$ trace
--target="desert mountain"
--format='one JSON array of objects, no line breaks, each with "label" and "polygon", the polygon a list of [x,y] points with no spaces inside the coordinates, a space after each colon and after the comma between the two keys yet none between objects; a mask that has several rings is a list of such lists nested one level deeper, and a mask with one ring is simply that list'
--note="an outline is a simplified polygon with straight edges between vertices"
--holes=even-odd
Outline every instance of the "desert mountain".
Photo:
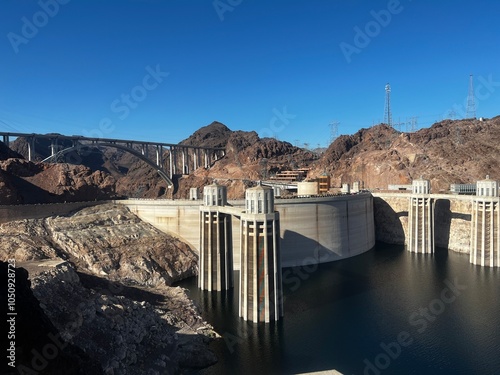
[{"label": "desert mountain", "polygon": [[364,187],[386,189],[388,184],[410,184],[411,180],[422,176],[431,181],[432,190],[435,192],[448,190],[451,183],[473,183],[489,174],[493,178],[500,179],[500,162],[497,157],[500,153],[500,116],[489,120],[446,120],[436,123],[432,127],[423,129],[413,133],[402,133],[385,125],[378,125],[368,129],[362,129],[353,135],[339,137],[330,146],[321,158],[315,163],[311,174],[320,175],[324,171],[332,176],[332,184],[339,186],[343,183],[350,183],[354,181],[364,181]]},{"label": "desert mountain", "polygon": [[21,159],[11,158],[0,162],[0,204],[22,204],[68,202],[108,199],[116,196],[115,191],[115,181],[113,177],[101,171],[93,171],[84,165],[36,163]]},{"label": "desert mountain", "polygon": [[[188,198],[190,187],[200,187],[212,182],[215,177],[230,187],[229,195],[233,198],[241,198],[249,180],[262,179],[279,170],[308,164],[316,158],[316,154],[293,146],[289,143],[269,138],[259,138],[256,132],[233,131],[220,122],[214,121],[209,125],[202,127],[180,144],[226,149],[226,156],[217,162],[208,170],[202,167],[188,176],[174,176],[175,189],[168,189],[166,182],[159,177],[155,170],[125,151],[105,148],[88,147],[79,153],[75,151],[63,156],[65,164],[50,164],[44,165],[19,161],[10,163],[20,170],[28,166],[32,170],[27,177],[14,174],[9,178],[0,175],[0,183],[9,194],[4,202],[28,202],[33,201],[25,198],[14,198],[16,189],[10,192],[10,185],[16,186],[23,185],[22,190],[30,189],[30,196],[40,197],[41,201],[49,201],[46,193],[31,186],[24,186],[26,181],[39,187],[43,190],[47,188],[48,193],[60,196],[62,191],[71,190],[63,188],[66,184],[57,182],[73,168],[71,164],[82,164],[75,168],[74,176],[82,175],[84,168],[96,173],[96,183],[102,187],[105,179],[109,185],[114,178],[114,192],[119,196],[142,198],[174,198]],[[26,138],[17,138],[11,145],[13,152],[5,157],[28,157],[28,147]],[[34,160],[40,161],[50,155],[50,141],[40,140],[35,143]],[[37,179],[34,169],[50,170],[52,174],[46,172]],[[59,148],[71,147],[69,143],[60,140]],[[166,150],[163,156],[167,160],[170,152]],[[75,180],[70,186],[80,186]],[[22,182],[16,178],[22,176]]]},{"label": "desert mountain", "polygon": [[[253,131],[233,131],[220,122],[214,122],[198,130],[180,143],[187,145],[225,148],[225,156],[208,168],[200,167],[188,176],[179,175],[174,177],[175,189],[170,189],[154,170],[126,152],[112,149],[93,149],[83,155],[68,155],[72,160],[79,161],[84,165],[60,164],[41,164],[13,158],[27,155],[26,140],[19,139],[14,142],[11,151],[0,142],[0,159],[8,159],[0,163],[0,186],[2,203],[32,203],[36,201],[70,201],[80,199],[98,199],[111,196],[121,196],[143,198],[187,198],[191,187],[200,188],[214,181],[228,186],[228,196],[233,199],[242,198],[245,190],[254,180],[265,179],[282,170],[303,167],[310,168],[308,178],[314,178],[325,172],[332,176],[332,185],[338,187],[343,183],[363,181],[365,188],[386,189],[389,184],[409,184],[412,180],[421,176],[431,180],[433,192],[446,191],[451,183],[468,183],[482,179],[488,174],[500,180],[500,117],[482,120],[445,120],[413,133],[403,133],[383,124],[338,137],[319,158],[315,153],[272,138],[261,138]],[[48,145],[41,142],[37,148],[39,158],[48,155]],[[167,150],[164,155],[166,160],[169,156]]]},{"label": "desert mountain", "polygon": [[225,125],[219,122],[215,121],[210,124],[201,128],[194,132],[191,136],[184,140],[180,142],[180,144],[187,145],[203,147],[220,148],[225,148],[228,140],[233,132]]}]

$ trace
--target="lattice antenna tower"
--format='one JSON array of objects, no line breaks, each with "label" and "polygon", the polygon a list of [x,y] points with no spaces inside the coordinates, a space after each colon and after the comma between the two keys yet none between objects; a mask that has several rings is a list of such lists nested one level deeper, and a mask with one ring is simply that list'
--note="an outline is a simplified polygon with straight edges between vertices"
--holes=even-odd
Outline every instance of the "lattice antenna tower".
[{"label": "lattice antenna tower", "polygon": [[388,82],[385,87],[386,96],[385,99],[384,121],[387,125],[392,127],[392,116],[390,102],[390,96],[391,90],[390,85]]},{"label": "lattice antenna tower", "polygon": [[472,73],[470,76],[469,84],[469,88],[467,100],[467,112],[466,117],[475,119],[476,117],[476,108],[474,98],[473,77]]},{"label": "lattice antenna tower", "polygon": [[333,121],[329,124],[330,128],[330,145],[338,136],[338,128],[340,124],[340,122],[338,121]]}]

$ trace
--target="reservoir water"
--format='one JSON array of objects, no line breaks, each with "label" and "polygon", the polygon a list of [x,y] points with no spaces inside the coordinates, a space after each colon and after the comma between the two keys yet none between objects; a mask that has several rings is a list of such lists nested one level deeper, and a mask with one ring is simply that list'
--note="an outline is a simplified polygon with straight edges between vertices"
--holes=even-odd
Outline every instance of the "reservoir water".
[{"label": "reservoir water", "polygon": [[340,261],[325,264],[283,269],[284,319],[272,324],[254,324],[238,318],[238,273],[235,273],[234,289],[223,293],[198,290],[195,277],[177,284],[190,290],[190,295],[199,306],[205,319],[224,337],[211,343],[211,348],[220,359],[216,365],[200,371],[201,374],[291,374],[335,369],[345,374],[500,374],[500,269],[483,268],[469,264],[468,256],[437,248],[435,255],[409,253],[403,247],[378,244],[374,249],[362,255]]}]

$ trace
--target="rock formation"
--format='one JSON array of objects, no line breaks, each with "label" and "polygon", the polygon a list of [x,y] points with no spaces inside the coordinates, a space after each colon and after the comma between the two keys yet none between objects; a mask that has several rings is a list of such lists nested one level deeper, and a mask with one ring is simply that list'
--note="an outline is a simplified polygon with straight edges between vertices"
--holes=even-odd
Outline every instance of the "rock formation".
[{"label": "rock formation", "polygon": [[[87,354],[80,348],[63,340],[59,331],[41,307],[38,299],[34,296],[26,269],[22,268],[15,268],[15,310],[17,314],[14,318],[14,331],[4,330],[4,349],[10,348],[12,340],[14,342],[15,354],[14,358],[7,359],[5,353],[2,359],[2,374],[30,374],[53,375],[78,375],[93,374],[97,375],[104,374],[98,362]],[[7,280],[8,266],[7,262],[0,262],[0,275],[3,280]],[[2,305],[7,307],[7,281],[1,287]],[[12,332],[15,336],[8,337],[6,332]],[[70,298],[66,304],[72,303]]]},{"label": "rock formation", "polygon": [[109,199],[115,197],[115,179],[102,171],[93,171],[89,168],[81,165],[36,163],[21,159],[11,158],[0,162],[0,184],[2,204],[22,204],[81,201]]},{"label": "rock formation", "polygon": [[489,174],[494,178],[500,178],[500,163],[497,156],[500,152],[500,116],[489,120],[447,120],[434,124],[431,128],[422,129],[414,133],[402,133],[385,125],[378,125],[368,129],[362,129],[353,135],[339,137],[330,146],[320,160],[313,164],[312,175],[318,175],[325,171],[332,175],[332,182],[335,186],[356,181],[364,181],[365,187],[386,189],[388,184],[410,184],[411,180],[422,176],[431,180],[432,192],[447,191],[451,183],[473,183]]},{"label": "rock formation", "polygon": [[[227,185],[229,198],[241,198],[249,180],[262,179],[282,170],[300,167],[311,167],[309,177],[314,178],[325,172],[331,175],[333,186],[339,187],[346,182],[363,181],[366,188],[386,188],[390,184],[406,184],[422,175],[431,180],[433,191],[448,190],[449,184],[473,182],[489,173],[493,176],[499,170],[500,164],[496,157],[500,143],[500,116],[489,120],[447,120],[436,123],[432,127],[412,133],[403,133],[384,125],[378,125],[368,129],[362,129],[352,135],[339,136],[318,160],[318,154],[294,146],[289,143],[269,138],[259,138],[256,132],[233,131],[217,121],[201,128],[180,143],[188,145],[226,148],[226,155],[207,170],[201,167],[188,176],[175,176],[175,189],[168,189],[166,184],[154,170],[125,152],[112,149],[92,152],[80,157],[82,163],[94,171],[101,171],[95,182],[98,186],[103,178],[110,181],[108,174],[115,179],[114,190],[117,195],[141,198],[187,198],[191,187],[201,187],[215,179],[220,183]],[[13,142],[13,149],[25,156],[27,152],[26,141],[19,139]],[[15,183],[0,175],[0,188],[9,191],[9,183],[15,187]],[[11,191],[5,201],[21,200]],[[48,153],[48,145],[40,145],[39,150]],[[41,184],[42,177],[38,181],[33,175],[30,182]],[[82,171],[74,171],[77,176]],[[166,150],[164,158],[169,156]],[[41,186],[42,190],[49,187]]]},{"label": "rock formation", "polygon": [[45,313],[65,341],[79,348],[99,362],[105,373],[136,374],[150,374],[177,373],[183,368],[205,367],[216,362],[215,356],[207,348],[207,342],[217,334],[202,320],[196,308],[182,289],[169,287],[172,282],[195,275],[197,271],[197,256],[188,246],[144,223],[121,205],[106,204],[84,209],[68,217],[55,217],[6,223],[0,226],[0,260],[13,259],[29,269],[34,295],[38,298]]}]

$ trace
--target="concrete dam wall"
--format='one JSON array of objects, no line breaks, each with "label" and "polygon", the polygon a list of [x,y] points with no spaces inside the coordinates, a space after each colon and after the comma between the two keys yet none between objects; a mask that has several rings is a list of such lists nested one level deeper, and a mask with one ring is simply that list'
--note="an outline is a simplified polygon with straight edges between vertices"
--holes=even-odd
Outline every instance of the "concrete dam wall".
[{"label": "concrete dam wall", "polygon": [[[373,207],[373,198],[369,193],[343,196],[289,199],[277,199],[274,205],[280,216],[281,258],[284,267],[333,261],[357,255],[370,250],[375,244],[375,231]],[[132,212],[161,230],[177,237],[189,244],[195,250],[199,251],[199,240],[200,236],[199,215],[200,201],[182,201],[140,200],[131,199],[117,202],[127,206]],[[228,202],[233,206],[234,214],[232,218],[233,228],[233,252],[235,270],[240,268],[240,221],[237,213],[244,209],[244,200]]]},{"label": "concrete dam wall", "polygon": [[[472,205],[473,196],[446,195],[444,194],[433,194],[434,204],[434,220],[435,246],[443,248],[447,248],[453,251],[466,253],[470,252]],[[410,195],[402,193],[373,193],[374,206],[375,228],[376,240],[391,244],[407,245],[408,235],[408,216]]]}]

